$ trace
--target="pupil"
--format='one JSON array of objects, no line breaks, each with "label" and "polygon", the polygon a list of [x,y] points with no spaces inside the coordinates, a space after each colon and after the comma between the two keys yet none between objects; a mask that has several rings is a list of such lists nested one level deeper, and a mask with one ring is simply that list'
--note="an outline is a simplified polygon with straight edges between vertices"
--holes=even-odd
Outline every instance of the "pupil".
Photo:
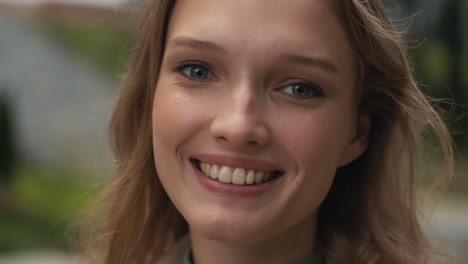
[{"label": "pupil", "polygon": [[202,69],[198,67],[199,68],[193,68],[192,71],[192,75],[197,78],[204,78],[206,76],[206,72]]},{"label": "pupil", "polygon": [[306,89],[301,85],[298,85],[294,86],[294,88],[296,95],[303,95],[307,94]]}]

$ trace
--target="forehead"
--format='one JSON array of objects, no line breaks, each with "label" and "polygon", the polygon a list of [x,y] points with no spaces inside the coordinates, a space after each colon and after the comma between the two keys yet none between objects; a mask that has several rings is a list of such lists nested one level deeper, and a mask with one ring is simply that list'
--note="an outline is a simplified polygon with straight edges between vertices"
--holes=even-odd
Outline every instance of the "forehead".
[{"label": "forehead", "polygon": [[325,57],[335,62],[341,68],[346,68],[346,62],[352,62],[352,52],[344,30],[340,23],[330,0],[202,0],[177,0],[168,26],[167,41],[180,36],[186,36],[196,39],[204,40],[216,43],[235,55],[253,58],[260,56],[269,56],[273,53],[292,52],[305,53]]}]

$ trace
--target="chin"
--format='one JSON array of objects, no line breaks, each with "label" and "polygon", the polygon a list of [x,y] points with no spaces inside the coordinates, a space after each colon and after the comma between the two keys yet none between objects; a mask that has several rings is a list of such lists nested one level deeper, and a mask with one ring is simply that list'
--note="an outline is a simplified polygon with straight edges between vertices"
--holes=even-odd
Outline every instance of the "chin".
[{"label": "chin", "polygon": [[219,241],[237,243],[248,243],[257,241],[261,239],[262,235],[262,229],[255,224],[246,220],[245,218],[241,218],[236,221],[235,219],[231,218],[210,219],[210,221],[206,221],[207,218],[202,217],[199,221],[189,221],[191,230],[196,232],[203,236],[212,240]]}]

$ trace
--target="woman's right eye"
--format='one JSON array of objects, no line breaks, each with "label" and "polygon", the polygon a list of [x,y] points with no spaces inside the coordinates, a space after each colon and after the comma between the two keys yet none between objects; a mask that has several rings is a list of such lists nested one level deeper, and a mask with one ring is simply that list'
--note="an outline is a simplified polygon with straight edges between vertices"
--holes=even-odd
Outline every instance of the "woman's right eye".
[{"label": "woman's right eye", "polygon": [[186,77],[192,80],[205,80],[210,79],[212,78],[212,74],[209,69],[205,66],[200,64],[191,63],[189,64],[184,64],[180,66],[177,67],[177,71],[182,74]]}]

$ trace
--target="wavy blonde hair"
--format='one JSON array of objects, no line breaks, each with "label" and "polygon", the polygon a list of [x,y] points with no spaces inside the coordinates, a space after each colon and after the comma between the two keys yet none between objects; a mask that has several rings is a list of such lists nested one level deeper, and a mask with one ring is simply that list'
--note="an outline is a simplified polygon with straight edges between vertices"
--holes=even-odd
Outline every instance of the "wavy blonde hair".
[{"label": "wavy blonde hair", "polygon": [[[368,149],[358,160],[338,170],[332,188],[320,207],[318,227],[319,240],[331,263],[436,263],[437,253],[426,238],[418,221],[415,192],[419,146],[423,131],[430,128],[438,138],[445,158],[444,176],[450,177],[453,169],[453,156],[450,136],[443,121],[426,96],[418,89],[403,44],[402,37],[390,21],[381,2],[377,0],[334,0],[334,4],[359,61],[359,82],[356,88],[356,100],[361,113],[369,114],[372,122]],[[96,263],[114,264],[149,263],[158,259],[182,237],[188,233],[188,225],[172,204],[161,184],[156,173],[152,146],[152,102],[164,49],[165,37],[168,23],[175,0],[148,0],[144,6],[145,13],[143,17],[135,49],[133,63],[128,73],[110,124],[110,137],[117,164],[117,178],[99,198],[99,217],[91,223],[92,240],[85,240]]]}]

